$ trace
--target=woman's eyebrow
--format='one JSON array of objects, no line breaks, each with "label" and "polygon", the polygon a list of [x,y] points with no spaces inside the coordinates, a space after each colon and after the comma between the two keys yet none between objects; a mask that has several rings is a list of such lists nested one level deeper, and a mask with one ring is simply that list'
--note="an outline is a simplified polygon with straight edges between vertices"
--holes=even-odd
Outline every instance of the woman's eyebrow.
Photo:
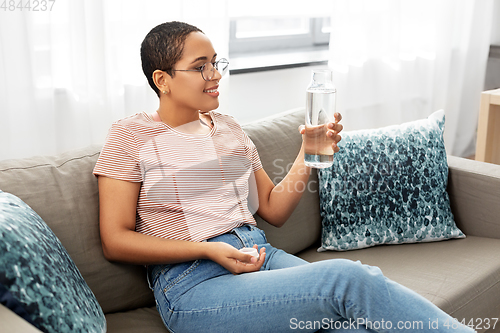
[{"label": "woman's eyebrow", "polygon": [[[202,56],[197,58],[190,64],[192,64],[201,60],[205,60],[205,61],[209,59],[205,56]],[[213,59],[217,57],[217,53],[216,52],[212,58]]]}]

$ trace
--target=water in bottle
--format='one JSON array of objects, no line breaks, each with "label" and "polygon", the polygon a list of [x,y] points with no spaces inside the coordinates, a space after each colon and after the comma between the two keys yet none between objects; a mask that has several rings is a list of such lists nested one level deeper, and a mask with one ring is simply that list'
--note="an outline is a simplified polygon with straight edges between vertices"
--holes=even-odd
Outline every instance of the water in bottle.
[{"label": "water in bottle", "polygon": [[310,84],[306,91],[307,96],[306,107],[304,144],[305,152],[305,165],[316,168],[325,168],[330,167],[333,163],[333,158],[332,139],[326,136],[327,130],[327,124],[334,121],[334,117],[336,100],[336,90],[332,82],[332,73],[328,70],[312,70],[312,79]]}]

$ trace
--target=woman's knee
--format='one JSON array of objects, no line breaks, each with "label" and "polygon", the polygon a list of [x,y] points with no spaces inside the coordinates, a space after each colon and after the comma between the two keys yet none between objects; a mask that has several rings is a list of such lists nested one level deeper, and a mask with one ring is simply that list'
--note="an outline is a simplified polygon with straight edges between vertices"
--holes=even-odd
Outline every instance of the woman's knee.
[{"label": "woman's knee", "polygon": [[379,278],[384,278],[382,271],[378,267],[374,266],[365,265],[358,261],[354,261],[347,259],[332,259],[321,262],[327,278],[332,278],[337,277],[341,280],[364,283]]}]

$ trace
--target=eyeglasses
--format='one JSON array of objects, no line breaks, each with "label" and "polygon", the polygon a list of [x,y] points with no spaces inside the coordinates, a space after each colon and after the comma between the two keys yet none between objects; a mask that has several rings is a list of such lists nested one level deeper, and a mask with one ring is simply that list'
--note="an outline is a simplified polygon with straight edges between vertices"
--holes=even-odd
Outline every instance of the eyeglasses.
[{"label": "eyeglasses", "polygon": [[227,73],[229,64],[228,60],[224,58],[220,59],[214,63],[208,62],[204,64],[200,67],[192,70],[172,69],[172,71],[185,71],[200,72],[202,76],[202,77],[205,81],[209,81],[212,80],[215,74],[215,69],[219,72],[221,76],[223,76]]}]

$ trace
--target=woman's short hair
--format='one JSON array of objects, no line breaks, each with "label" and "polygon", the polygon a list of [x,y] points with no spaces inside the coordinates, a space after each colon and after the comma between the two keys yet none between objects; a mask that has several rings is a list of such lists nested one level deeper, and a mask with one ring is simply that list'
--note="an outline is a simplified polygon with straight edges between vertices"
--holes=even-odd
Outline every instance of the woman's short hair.
[{"label": "woman's short hair", "polygon": [[142,43],[140,52],[143,71],[148,80],[149,84],[159,97],[160,93],[153,80],[152,75],[155,70],[160,70],[164,71],[173,77],[174,73],[172,70],[177,62],[181,58],[186,38],[192,32],[203,32],[198,28],[192,25],[182,22],[173,21],[161,24],[155,27],[147,34]]}]

